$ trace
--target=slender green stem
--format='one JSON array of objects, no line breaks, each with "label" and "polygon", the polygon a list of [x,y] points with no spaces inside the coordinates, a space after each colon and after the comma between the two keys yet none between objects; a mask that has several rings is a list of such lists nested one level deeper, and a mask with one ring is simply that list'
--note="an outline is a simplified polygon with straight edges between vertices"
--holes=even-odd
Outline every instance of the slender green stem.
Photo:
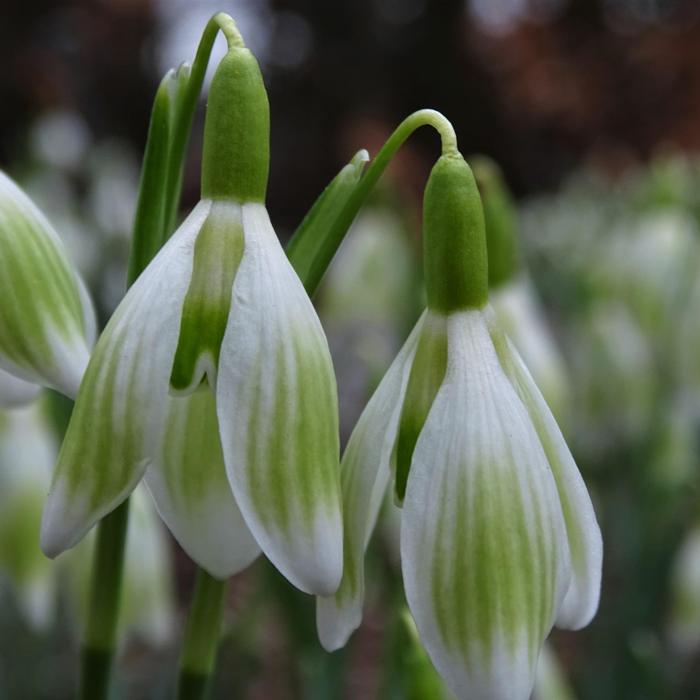
[{"label": "slender green stem", "polygon": [[116,642],[119,607],[121,593],[125,543],[128,521],[129,504],[127,500],[104,518],[98,526],[91,577],[86,627],[84,633],[79,697],[83,700],[94,700],[107,697],[113,652]]},{"label": "slender green stem", "polygon": [[219,640],[222,614],[224,609],[227,586],[227,581],[222,581],[214,578],[199,567],[197,574],[193,599],[187,622],[180,665],[177,694],[178,700],[198,700],[204,697],[214,664]]},{"label": "slender green stem", "polygon": [[312,261],[296,259],[296,251],[303,252],[305,258],[308,254],[308,249],[297,245],[290,249],[290,260],[300,276],[308,293],[313,294],[351,224],[367,197],[397,151],[415,130],[423,126],[431,126],[437,130],[441,138],[443,156],[458,152],[456,135],[450,122],[439,112],[429,109],[424,109],[413,113],[401,122],[382,147],[361,178],[331,227],[319,241]]}]

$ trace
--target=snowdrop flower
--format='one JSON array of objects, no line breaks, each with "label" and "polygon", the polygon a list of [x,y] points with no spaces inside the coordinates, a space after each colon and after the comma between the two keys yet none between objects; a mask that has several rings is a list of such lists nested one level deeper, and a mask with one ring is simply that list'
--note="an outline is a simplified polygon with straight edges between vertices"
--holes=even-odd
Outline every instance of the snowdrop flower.
[{"label": "snowdrop flower", "polygon": [[471,171],[459,154],[443,155],[434,168],[426,189],[424,207],[424,256],[427,308],[366,408],[349,441],[341,466],[345,530],[343,579],[335,596],[318,598],[317,621],[320,640],[329,651],[342,646],[361,620],[364,553],[388,484],[403,504],[401,519],[401,557],[405,591],[420,637],[438,672],[458,697],[472,700],[527,699],[532,690],[539,651],[553,624],[574,629],[587,625],[598,607],[602,552],[601,537],[588,492],[553,417],[516,350],[498,326],[488,302],[486,247],[481,204]]},{"label": "snowdrop flower", "polygon": [[58,462],[42,525],[42,547],[51,557],[74,545],[96,522],[122,502],[144,476],[161,515],[186,552],[214,577],[225,578],[247,566],[262,550],[287,578],[303,591],[330,594],[337,588],[343,571],[336,386],[327,343],[314,308],[275,235],[264,202],[268,176],[269,106],[257,61],[246,48],[232,47],[217,69],[210,92],[205,129],[201,200],[128,292],[100,338],[85,375]]},{"label": "snowdrop flower", "polygon": [[70,397],[75,397],[88,360],[95,330],[94,316],[90,300],[83,283],[67,258],[63,244],[47,219],[28,197],[9,177],[0,171],[0,301],[0,368],[24,380],[56,389]]}]

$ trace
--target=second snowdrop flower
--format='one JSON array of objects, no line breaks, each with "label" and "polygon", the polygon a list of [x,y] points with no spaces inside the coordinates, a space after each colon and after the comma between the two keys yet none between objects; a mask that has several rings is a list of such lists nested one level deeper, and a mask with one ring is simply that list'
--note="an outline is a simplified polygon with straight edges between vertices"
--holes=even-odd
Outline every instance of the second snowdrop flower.
[{"label": "second snowdrop flower", "polygon": [[78,397],[44,515],[42,545],[53,556],[77,542],[94,523],[124,500],[144,475],[163,518],[190,556],[213,575],[223,579],[248,565],[262,551],[301,590],[329,595],[337,588],[342,572],[342,529],[340,504],[336,385],[327,343],[313,306],[274,233],[264,202],[268,178],[269,106],[256,58],[243,45],[231,45],[213,80],[207,108],[202,173],[202,200],[131,288],[99,340]]},{"label": "second snowdrop flower", "polygon": [[318,599],[318,629],[326,649],[340,648],[360,622],[364,583],[363,556],[388,484],[401,504],[401,559],[407,600],[421,638],[435,666],[457,697],[473,700],[527,700],[532,690],[539,651],[553,624],[575,629],[588,623],[598,606],[601,566],[601,538],[587,490],[549,409],[509,340],[500,331],[488,304],[486,245],[481,204],[471,170],[458,153],[441,157],[430,175],[424,202],[424,260],[428,307],[363,413],[350,439],[341,467],[345,517],[344,577],[336,596]]}]

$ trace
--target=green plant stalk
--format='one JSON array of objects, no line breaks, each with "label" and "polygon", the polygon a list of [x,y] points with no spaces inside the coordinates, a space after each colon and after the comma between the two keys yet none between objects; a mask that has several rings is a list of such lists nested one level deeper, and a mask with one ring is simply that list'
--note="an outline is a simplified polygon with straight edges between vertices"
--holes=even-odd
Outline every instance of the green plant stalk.
[{"label": "green plant stalk", "polygon": [[181,656],[177,693],[178,700],[197,700],[205,695],[215,661],[220,636],[221,622],[226,596],[227,582],[216,579],[201,568],[198,568],[193,599],[186,627],[183,648]]},{"label": "green plant stalk", "polygon": [[80,697],[84,700],[102,698],[107,696],[114,647],[116,642],[119,606],[123,574],[124,552],[128,524],[129,504],[127,499],[99,523],[93,556],[89,595],[87,621],[82,648],[81,659]]},{"label": "green plant stalk", "polygon": [[[241,45],[242,40],[231,18],[221,12],[211,19],[205,28],[184,92],[176,97],[172,128],[167,131],[168,144],[164,144],[155,127],[149,130],[147,154],[152,154],[152,172],[165,175],[165,188],[153,188],[153,177],[142,174],[128,273],[128,287],[133,283],[174,229],[180,197],[186,148],[197,102],[217,31],[222,30],[230,47]],[[91,575],[87,619],[82,645],[79,696],[82,700],[102,700],[107,699],[119,618],[129,506],[128,498],[98,523]],[[157,93],[151,127],[156,119],[162,126],[167,118]],[[154,223],[160,230],[153,230]]]}]

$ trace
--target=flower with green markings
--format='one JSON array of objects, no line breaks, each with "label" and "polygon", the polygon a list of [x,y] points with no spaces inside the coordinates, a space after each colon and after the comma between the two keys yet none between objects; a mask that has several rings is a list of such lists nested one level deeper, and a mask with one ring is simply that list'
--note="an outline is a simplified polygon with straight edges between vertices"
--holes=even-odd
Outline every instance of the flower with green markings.
[{"label": "flower with green markings", "polygon": [[[70,397],[75,397],[88,360],[95,332],[94,312],[84,284],[71,264],[60,239],[48,220],[24,192],[4,173],[0,172],[0,368],[25,381],[54,388]],[[29,389],[15,383],[12,391],[27,394]]]},{"label": "flower with green markings", "polygon": [[344,517],[344,577],[335,596],[318,598],[317,621],[321,641],[328,650],[341,647],[360,622],[364,587],[363,557],[389,482],[401,507],[401,559],[406,596],[422,641],[439,673],[459,698],[527,700],[532,690],[539,651],[553,624],[576,629],[588,623],[598,607],[603,544],[588,492],[552,415],[514,347],[500,329],[488,304],[488,278],[483,213],[472,173],[459,154],[447,154],[434,167],[426,189],[424,207],[424,259],[427,295],[427,308],[364,411],[350,439],[341,464]]},{"label": "flower with green markings", "polygon": [[326,339],[311,302],[274,233],[264,202],[268,176],[269,108],[260,70],[251,52],[241,46],[232,46],[216,71],[210,92],[205,128],[201,200],[130,289],[101,336],[87,370],[60,455],[43,519],[42,546],[51,557],[73,545],[102,517],[122,502],[144,476],[160,513],[187,553],[214,577],[225,578],[247,566],[262,550],[289,580],[304,591],[329,594],[337,588],[343,571],[336,385]]}]

